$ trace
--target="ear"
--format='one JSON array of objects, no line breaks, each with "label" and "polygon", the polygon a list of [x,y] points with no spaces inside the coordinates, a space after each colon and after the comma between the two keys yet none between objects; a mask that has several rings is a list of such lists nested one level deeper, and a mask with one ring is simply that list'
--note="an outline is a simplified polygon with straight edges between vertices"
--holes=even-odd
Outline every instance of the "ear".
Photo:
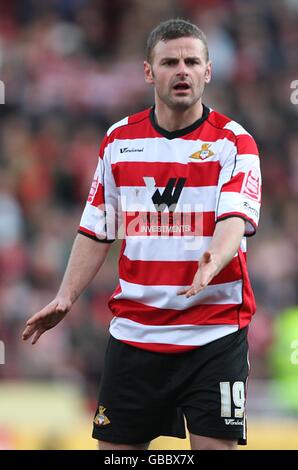
[{"label": "ear", "polygon": [[146,61],[144,61],[144,73],[145,81],[150,84],[154,84],[154,80],[153,75],[152,68],[150,63]]},{"label": "ear", "polygon": [[210,82],[211,81],[212,71],[212,65],[211,61],[209,61],[206,68],[205,75],[205,82],[206,84]]}]

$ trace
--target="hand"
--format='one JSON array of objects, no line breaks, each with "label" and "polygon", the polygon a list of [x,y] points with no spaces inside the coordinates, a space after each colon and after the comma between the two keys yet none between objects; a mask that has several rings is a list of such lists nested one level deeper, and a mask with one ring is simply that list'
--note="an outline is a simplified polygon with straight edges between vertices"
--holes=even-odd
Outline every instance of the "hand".
[{"label": "hand", "polygon": [[61,299],[56,298],[41,310],[35,314],[27,321],[25,330],[23,331],[22,338],[23,340],[27,340],[29,338],[34,334],[34,336],[31,342],[33,346],[38,340],[43,333],[57,325],[66,315],[69,311],[72,305],[71,302]]},{"label": "hand", "polygon": [[183,289],[176,294],[178,295],[186,295],[186,299],[201,292],[210,282],[219,271],[219,267],[214,255],[210,251],[206,251],[203,255],[201,260],[199,264],[199,267],[195,275],[191,286]]}]

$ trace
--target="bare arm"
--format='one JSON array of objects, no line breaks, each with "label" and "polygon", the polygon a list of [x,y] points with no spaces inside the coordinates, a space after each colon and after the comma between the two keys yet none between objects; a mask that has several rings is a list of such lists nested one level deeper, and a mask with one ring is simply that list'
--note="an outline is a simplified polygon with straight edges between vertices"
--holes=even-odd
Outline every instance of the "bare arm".
[{"label": "bare arm", "polygon": [[73,304],[96,275],[103,263],[110,248],[110,243],[100,243],[85,236],[80,234],[78,234],[74,242],[70,257],[58,295],[68,300]]},{"label": "bare arm", "polygon": [[187,298],[197,294],[205,288],[211,281],[232,259],[238,249],[245,230],[245,224],[244,220],[238,217],[231,217],[217,223],[212,240],[208,249],[202,256],[201,260],[199,262],[199,267],[196,273],[191,286],[178,292],[178,295],[186,295]]},{"label": "bare arm", "polygon": [[33,335],[32,344],[35,344],[39,338],[44,332],[53,327],[61,321],[70,310],[73,304],[95,276],[102,265],[110,248],[110,244],[106,243],[100,243],[82,235],[78,234],[74,242],[66,270],[59,290],[55,299],[41,310],[33,315],[27,322],[25,330],[24,329],[22,337],[25,341]]}]

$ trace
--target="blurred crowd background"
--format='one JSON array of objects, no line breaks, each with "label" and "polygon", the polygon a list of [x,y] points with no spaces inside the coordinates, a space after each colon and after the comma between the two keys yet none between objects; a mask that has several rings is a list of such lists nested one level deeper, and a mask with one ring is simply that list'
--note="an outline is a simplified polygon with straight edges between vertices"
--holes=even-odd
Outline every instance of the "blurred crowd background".
[{"label": "blurred crowd background", "polygon": [[[5,344],[6,365],[0,365],[0,388],[9,383],[66,383],[81,393],[86,411],[92,414],[95,409],[110,316],[107,301],[117,282],[118,244],[114,244],[105,267],[60,326],[47,334],[34,347],[21,341],[21,333],[28,318],[53,298],[60,283],[90,186],[102,137],[112,123],[153,104],[153,91],[143,80],[144,47],[147,35],[160,21],[179,16],[196,23],[207,35],[213,67],[213,80],[206,90],[204,103],[238,121],[255,137],[260,150],[263,178],[263,205],[259,230],[256,237],[249,240],[248,262],[258,307],[250,333],[252,371],[249,404],[252,412],[274,414],[282,412],[290,416],[298,415],[298,359],[293,341],[298,340],[297,243],[298,141],[297,122],[298,106],[291,101],[291,83],[298,78],[298,0],[118,0],[2,0],[0,4],[0,78],[5,84],[5,105],[0,105],[1,124],[0,129],[0,338]],[[292,381],[292,395],[284,397],[284,405],[274,400],[270,384],[283,379]],[[0,411],[0,446],[5,430]],[[19,417],[26,406],[16,405],[15,412]]]}]

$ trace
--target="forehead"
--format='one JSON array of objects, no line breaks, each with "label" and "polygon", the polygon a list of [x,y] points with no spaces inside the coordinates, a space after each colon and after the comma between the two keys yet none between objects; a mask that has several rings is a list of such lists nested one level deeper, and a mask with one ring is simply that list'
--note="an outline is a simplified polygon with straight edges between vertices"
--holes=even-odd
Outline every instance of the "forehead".
[{"label": "forehead", "polygon": [[191,37],[185,37],[164,41],[158,41],[153,50],[153,56],[154,60],[160,60],[164,57],[182,58],[191,57],[198,57],[203,60],[205,59],[205,47],[203,43],[200,39]]}]

